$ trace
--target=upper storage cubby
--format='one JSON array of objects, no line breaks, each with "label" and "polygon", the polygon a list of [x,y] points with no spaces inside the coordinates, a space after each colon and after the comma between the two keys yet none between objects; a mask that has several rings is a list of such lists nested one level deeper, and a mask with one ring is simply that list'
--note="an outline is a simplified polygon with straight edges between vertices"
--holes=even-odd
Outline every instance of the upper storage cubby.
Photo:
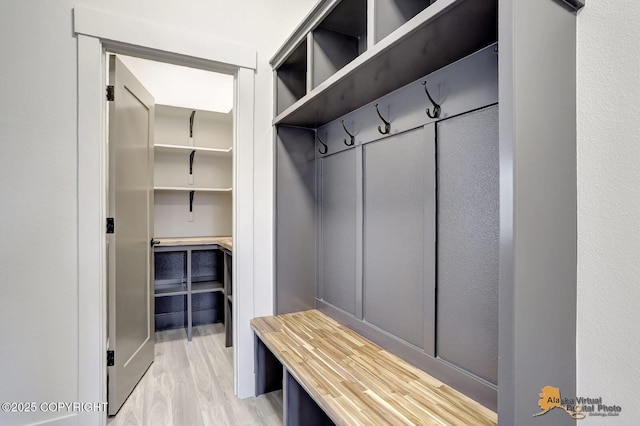
[{"label": "upper storage cubby", "polygon": [[282,64],[276,69],[277,81],[276,89],[277,105],[277,114],[281,113],[305,95],[307,91],[307,42],[305,38],[292,52]]},{"label": "upper storage cubby", "polygon": [[437,0],[375,0],[375,42],[378,42],[387,36],[428,7]]},{"label": "upper storage cubby", "polygon": [[367,50],[367,0],[342,0],[320,23],[313,31],[312,43],[312,88],[315,88],[357,57]]},{"label": "upper storage cubby", "polygon": [[[277,73],[277,111],[274,124],[317,128],[378,98],[496,42],[497,30],[498,0],[341,0],[321,1],[297,29],[271,61]],[[306,68],[307,64],[311,65],[308,76]]]}]

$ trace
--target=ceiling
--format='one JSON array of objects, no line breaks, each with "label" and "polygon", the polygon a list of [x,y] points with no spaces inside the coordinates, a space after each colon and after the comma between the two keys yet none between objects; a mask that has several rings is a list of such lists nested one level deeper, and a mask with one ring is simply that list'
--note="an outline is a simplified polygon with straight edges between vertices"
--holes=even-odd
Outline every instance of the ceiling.
[{"label": "ceiling", "polygon": [[148,60],[122,55],[117,55],[125,65],[151,94],[154,98],[156,104],[227,113],[233,109],[233,93],[234,77],[230,75]]}]

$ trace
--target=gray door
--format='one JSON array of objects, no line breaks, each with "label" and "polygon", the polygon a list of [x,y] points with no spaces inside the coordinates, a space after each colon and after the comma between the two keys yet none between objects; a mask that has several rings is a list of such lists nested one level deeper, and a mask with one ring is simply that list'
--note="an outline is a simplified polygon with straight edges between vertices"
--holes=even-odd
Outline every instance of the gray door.
[{"label": "gray door", "polygon": [[115,218],[115,233],[109,236],[108,287],[108,324],[109,350],[115,352],[114,366],[108,367],[108,415],[116,414],[154,359],[154,305],[151,275],[152,253],[149,242],[153,234],[153,129],[154,105],[153,98],[116,57],[110,55],[109,72],[109,84],[114,86],[114,101],[109,102],[109,194],[108,206],[109,216]]}]

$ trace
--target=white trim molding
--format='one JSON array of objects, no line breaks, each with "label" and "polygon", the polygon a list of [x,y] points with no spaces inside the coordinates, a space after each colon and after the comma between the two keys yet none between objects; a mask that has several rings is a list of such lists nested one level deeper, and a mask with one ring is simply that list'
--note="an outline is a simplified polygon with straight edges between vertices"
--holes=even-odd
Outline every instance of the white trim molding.
[{"label": "white trim molding", "polygon": [[145,48],[167,53],[191,57],[239,68],[247,68],[255,70],[257,66],[257,53],[255,49],[246,46],[215,38],[205,35],[134,18],[118,15],[103,11],[77,6],[74,10],[74,33],[99,38],[103,43],[107,41]]}]

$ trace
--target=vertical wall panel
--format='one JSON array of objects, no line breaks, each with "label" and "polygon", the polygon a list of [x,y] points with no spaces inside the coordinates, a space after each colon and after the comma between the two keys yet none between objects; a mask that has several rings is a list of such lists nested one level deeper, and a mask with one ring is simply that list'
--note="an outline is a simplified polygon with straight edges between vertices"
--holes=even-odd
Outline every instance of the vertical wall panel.
[{"label": "vertical wall panel", "polygon": [[437,147],[438,186],[437,191],[438,219],[437,249],[438,253],[437,310],[437,352],[440,357],[493,383],[497,383],[498,328],[499,210],[498,107],[496,106],[441,122],[438,126]]},{"label": "vertical wall panel", "polygon": [[326,302],[355,315],[356,311],[356,259],[356,167],[355,148],[322,159],[322,183],[321,224],[322,254],[320,265],[322,298]]},{"label": "vertical wall panel", "polygon": [[420,348],[424,347],[424,290],[426,277],[424,272],[425,254],[425,205],[427,197],[433,197],[433,189],[427,191],[425,182],[427,174],[433,175],[433,160],[429,163],[426,154],[427,143],[424,128],[419,128],[366,145],[364,149],[364,216],[364,316],[366,321]]},{"label": "vertical wall panel", "polygon": [[315,305],[315,256],[315,232],[316,228],[315,213],[315,190],[314,133],[309,130],[279,126],[277,130],[276,149],[277,172],[276,177],[276,276],[275,309],[277,314],[313,309]]}]

